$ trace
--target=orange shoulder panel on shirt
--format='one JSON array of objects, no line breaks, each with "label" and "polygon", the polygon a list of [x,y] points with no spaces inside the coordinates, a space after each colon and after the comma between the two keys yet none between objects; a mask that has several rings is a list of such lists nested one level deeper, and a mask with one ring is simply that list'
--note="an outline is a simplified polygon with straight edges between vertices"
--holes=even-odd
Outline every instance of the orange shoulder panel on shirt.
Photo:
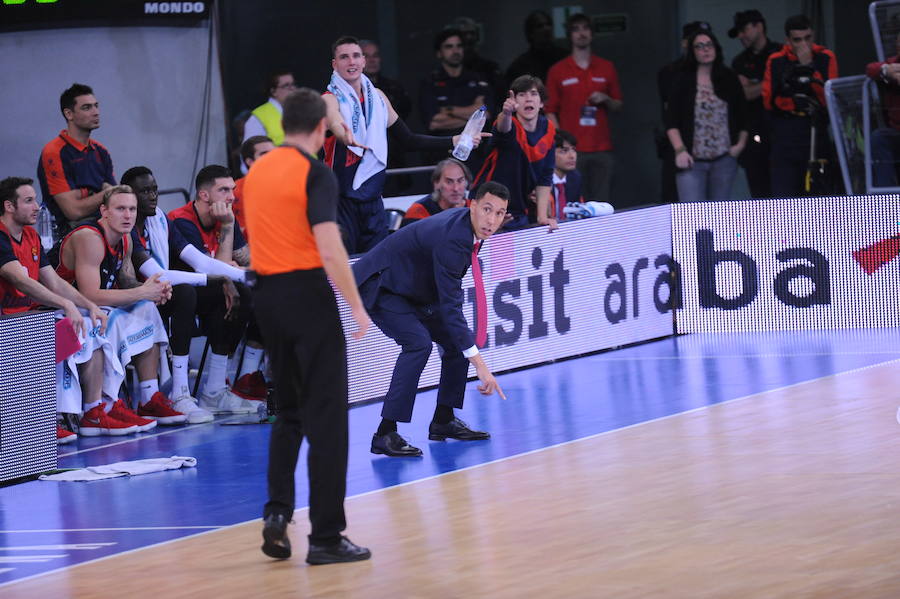
[{"label": "orange shoulder panel on shirt", "polygon": [[54,195],[72,190],[65,176],[61,156],[61,150],[67,144],[61,137],[57,136],[45,145],[41,154],[41,161],[50,194]]},{"label": "orange shoulder panel on shirt", "polygon": [[292,147],[282,146],[268,153],[259,159],[245,178],[243,197],[244,210],[251,256],[251,267],[260,274],[268,275],[323,267],[307,215],[307,183],[311,166],[310,159]]}]

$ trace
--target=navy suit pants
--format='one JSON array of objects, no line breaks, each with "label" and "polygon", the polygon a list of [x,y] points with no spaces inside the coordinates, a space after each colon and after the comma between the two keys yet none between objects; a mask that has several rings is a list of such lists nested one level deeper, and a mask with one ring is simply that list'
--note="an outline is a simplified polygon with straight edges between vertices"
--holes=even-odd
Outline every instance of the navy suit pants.
[{"label": "navy suit pants", "polygon": [[[432,343],[437,343],[441,354],[441,373],[436,403],[454,408],[462,408],[469,363],[460,350],[456,349],[439,315],[429,306],[414,305],[404,297],[380,290],[369,312],[371,319],[386,336],[393,338],[402,349],[396,362],[388,391],[383,404],[382,415],[385,419],[401,422],[410,422],[420,376],[432,351]],[[366,284],[377,284],[377,277]]]}]

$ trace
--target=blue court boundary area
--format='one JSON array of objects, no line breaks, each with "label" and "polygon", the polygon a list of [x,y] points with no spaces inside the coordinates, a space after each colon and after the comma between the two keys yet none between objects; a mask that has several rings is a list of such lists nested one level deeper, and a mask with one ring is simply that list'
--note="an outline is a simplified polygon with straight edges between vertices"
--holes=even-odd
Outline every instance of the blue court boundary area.
[{"label": "blue court boundary area", "polygon": [[[353,496],[487,463],[684,412],[900,358],[897,329],[870,330],[686,335],[505,374],[498,378],[509,400],[480,396],[472,382],[467,388],[466,406],[459,415],[471,425],[493,433],[490,442],[430,442],[426,437],[437,391],[420,393],[412,424],[400,424],[400,433],[424,451],[423,459],[399,459],[369,454],[369,442],[380,417],[380,404],[360,405],[350,410],[350,443],[347,494]],[[269,425],[224,426],[221,419],[214,423],[167,429],[131,437],[81,439],[75,446],[61,447],[60,468],[75,468],[127,460],[177,455],[197,457],[197,468],[89,483],[30,482],[0,489],[0,585],[92,560],[259,518],[265,498],[265,475]],[[297,477],[298,507],[306,507],[308,491],[303,450]],[[367,543],[365,530],[354,529],[351,519],[348,531],[360,543]]]}]

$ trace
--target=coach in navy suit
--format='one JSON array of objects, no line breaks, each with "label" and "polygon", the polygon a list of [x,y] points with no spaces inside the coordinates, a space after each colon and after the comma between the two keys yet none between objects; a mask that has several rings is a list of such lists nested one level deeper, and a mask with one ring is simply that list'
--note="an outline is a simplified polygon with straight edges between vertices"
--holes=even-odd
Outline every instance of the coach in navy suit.
[{"label": "coach in navy suit", "polygon": [[429,439],[481,440],[489,438],[489,433],[472,430],[454,415],[453,408],[462,408],[469,363],[473,364],[481,384],[478,388],[485,396],[497,391],[503,398],[502,390],[480,355],[462,310],[463,300],[462,278],[471,266],[476,244],[486,240],[501,227],[506,213],[509,197],[507,187],[495,182],[488,182],[479,187],[469,208],[452,208],[403,228],[383,240],[354,264],[353,270],[363,301],[372,320],[387,336],[395,340],[401,348],[382,410],[382,421],[372,440],[371,452],[393,456],[421,456],[421,450],[408,444],[397,432],[397,422],[410,422],[420,376],[432,351],[432,343],[437,343],[442,353],[441,374],[434,417],[429,427]]}]

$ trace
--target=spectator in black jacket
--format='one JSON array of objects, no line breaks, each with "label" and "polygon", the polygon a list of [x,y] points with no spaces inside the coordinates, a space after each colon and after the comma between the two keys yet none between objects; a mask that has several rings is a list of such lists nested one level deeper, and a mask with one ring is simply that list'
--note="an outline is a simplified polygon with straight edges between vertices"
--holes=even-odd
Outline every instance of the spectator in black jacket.
[{"label": "spectator in black jacket", "polygon": [[742,87],[735,73],[723,64],[721,47],[711,31],[694,32],[689,39],[683,70],[679,75],[673,87],[666,111],[667,136],[675,152],[676,180],[680,202],[730,199],[731,188],[737,171],[737,159],[747,143],[746,102]]}]

